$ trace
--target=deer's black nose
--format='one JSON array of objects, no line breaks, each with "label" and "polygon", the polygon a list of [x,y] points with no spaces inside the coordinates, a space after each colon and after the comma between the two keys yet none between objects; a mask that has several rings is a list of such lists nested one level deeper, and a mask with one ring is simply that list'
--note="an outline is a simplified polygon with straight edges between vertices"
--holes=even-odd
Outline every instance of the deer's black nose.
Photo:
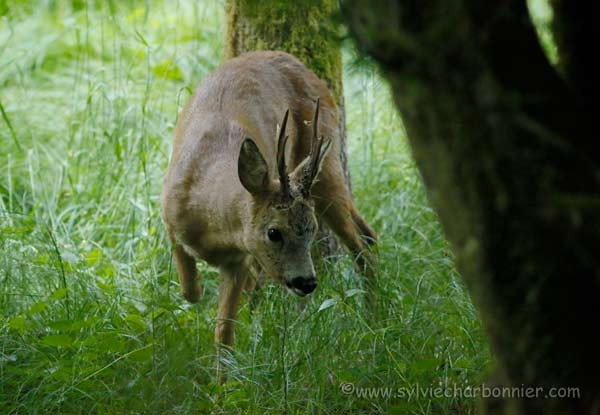
[{"label": "deer's black nose", "polygon": [[316,289],[317,285],[317,279],[313,276],[306,277],[300,276],[301,277],[296,277],[287,282],[288,287],[293,289],[296,293],[302,295],[306,295],[312,293]]}]

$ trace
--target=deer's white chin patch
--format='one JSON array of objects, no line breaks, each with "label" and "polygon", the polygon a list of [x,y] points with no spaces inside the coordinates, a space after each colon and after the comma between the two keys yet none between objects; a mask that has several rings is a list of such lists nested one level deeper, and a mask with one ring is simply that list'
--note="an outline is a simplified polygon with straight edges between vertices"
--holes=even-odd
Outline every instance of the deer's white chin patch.
[{"label": "deer's white chin patch", "polygon": [[303,297],[307,295],[308,294],[296,288],[295,288],[291,290],[295,293],[293,294],[295,294],[301,297]]},{"label": "deer's white chin patch", "polygon": [[297,296],[302,297],[304,297],[308,294],[304,292],[297,288],[293,288],[286,285],[287,290]]}]

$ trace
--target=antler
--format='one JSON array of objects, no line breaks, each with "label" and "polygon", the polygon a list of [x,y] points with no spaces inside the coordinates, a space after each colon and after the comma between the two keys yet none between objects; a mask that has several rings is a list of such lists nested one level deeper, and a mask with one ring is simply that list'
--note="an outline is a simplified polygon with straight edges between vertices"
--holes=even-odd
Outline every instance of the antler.
[{"label": "antler", "polygon": [[318,173],[320,163],[331,145],[331,140],[328,140],[323,148],[324,140],[323,136],[318,137],[318,121],[320,105],[320,98],[317,98],[315,112],[312,123],[313,129],[313,134],[309,156],[309,160],[303,175],[302,174],[300,190],[304,198],[308,198],[310,195],[310,191],[313,183]]},{"label": "antler", "polygon": [[279,132],[277,148],[277,163],[279,178],[281,185],[281,191],[283,195],[287,197],[291,196],[289,177],[286,172],[285,155],[285,147],[289,136],[285,135],[287,121],[289,113],[289,108],[285,113]]}]

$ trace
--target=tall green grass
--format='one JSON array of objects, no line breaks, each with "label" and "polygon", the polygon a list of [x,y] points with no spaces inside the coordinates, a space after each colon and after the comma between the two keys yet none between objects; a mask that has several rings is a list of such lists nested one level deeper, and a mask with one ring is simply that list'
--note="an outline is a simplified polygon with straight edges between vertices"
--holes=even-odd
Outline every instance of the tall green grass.
[{"label": "tall green grass", "polygon": [[217,293],[217,271],[200,264],[205,292],[198,306],[186,304],[180,296],[159,211],[160,182],[169,157],[173,127],[178,113],[199,80],[218,65],[222,48],[222,4],[210,1],[100,2],[39,0],[31,3],[0,3],[0,86],[0,344],[0,413],[283,413],[359,413],[472,414],[475,401],[459,397],[367,397],[342,393],[341,384],[350,382],[357,387],[390,388],[478,385],[490,358],[477,316],[461,283],[434,212],[430,208],[386,86],[373,70],[346,65],[345,79],[350,167],[358,207],[381,236],[381,269],[375,318],[370,318],[362,303],[361,284],[347,255],[340,255],[321,264],[319,289],[303,306],[279,286],[266,286],[253,313],[244,298],[239,318],[235,351],[225,359],[231,379],[224,387],[215,384],[213,335]]}]

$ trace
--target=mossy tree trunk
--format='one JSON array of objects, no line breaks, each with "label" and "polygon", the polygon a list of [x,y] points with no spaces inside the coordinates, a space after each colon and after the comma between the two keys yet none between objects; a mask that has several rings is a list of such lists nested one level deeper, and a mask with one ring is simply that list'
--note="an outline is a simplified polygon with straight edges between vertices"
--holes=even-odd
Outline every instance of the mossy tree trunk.
[{"label": "mossy tree trunk", "polygon": [[[600,154],[597,150],[598,133],[595,127],[598,72],[584,62],[593,59],[593,50],[582,45],[594,41],[593,13],[580,20],[570,20],[574,16],[589,13],[588,2],[566,2],[556,15],[558,27],[563,30],[559,48],[564,47],[566,82],[556,73],[541,49],[524,0],[477,0],[420,2],[415,0],[346,0],[342,11],[360,48],[379,62],[393,89],[395,102],[404,120],[416,162],[424,178],[431,201],[439,216],[456,256],[457,265],[480,312],[497,361],[494,380],[498,385],[546,388],[538,399],[488,399],[481,402],[484,414],[600,414],[600,306]],[[580,399],[543,399],[552,387],[579,387]]]},{"label": "mossy tree trunk", "polygon": [[333,0],[312,0],[297,2],[289,2],[277,0],[226,0],[225,6],[226,18],[226,29],[224,58],[228,59],[249,51],[264,50],[282,50],[297,57],[327,83],[338,104],[342,104],[342,65],[338,26],[332,17],[337,10],[337,2]]},{"label": "mossy tree trunk", "polygon": [[[264,50],[279,50],[287,52],[297,57],[321,79],[326,82],[335,99],[339,109],[342,146],[341,158],[347,184],[350,188],[350,179],[347,167],[345,120],[342,79],[342,61],[340,45],[339,27],[333,17],[338,11],[338,2],[334,0],[310,0],[297,2],[276,0],[225,0],[226,25],[224,58],[228,59],[249,51]],[[324,230],[320,238],[328,253],[337,250],[338,244],[329,231]]]}]

